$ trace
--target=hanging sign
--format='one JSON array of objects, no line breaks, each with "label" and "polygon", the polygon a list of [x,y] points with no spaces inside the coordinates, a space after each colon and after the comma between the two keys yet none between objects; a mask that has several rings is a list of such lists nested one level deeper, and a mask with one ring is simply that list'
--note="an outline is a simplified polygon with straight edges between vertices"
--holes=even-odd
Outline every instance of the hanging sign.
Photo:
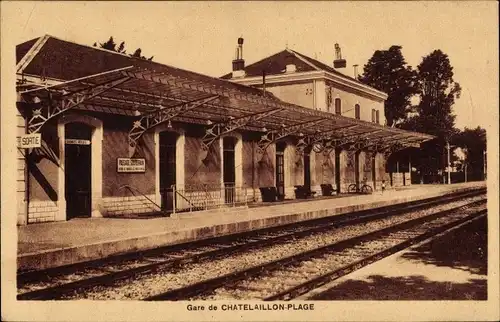
[{"label": "hanging sign", "polygon": [[145,172],[146,170],[145,158],[118,158],[117,161],[117,172],[122,173],[138,173]]},{"label": "hanging sign", "polygon": [[32,134],[28,134],[17,137],[18,141],[18,147],[21,148],[34,148],[41,147],[41,134],[39,133],[36,133]]},{"label": "hanging sign", "polygon": [[74,139],[65,139],[65,144],[74,145],[89,145],[91,144],[90,140]]}]

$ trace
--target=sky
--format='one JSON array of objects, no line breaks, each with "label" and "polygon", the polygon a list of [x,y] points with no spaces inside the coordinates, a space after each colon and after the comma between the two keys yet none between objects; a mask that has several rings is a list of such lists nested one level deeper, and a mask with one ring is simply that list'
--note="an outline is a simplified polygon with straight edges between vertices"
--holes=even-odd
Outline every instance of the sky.
[{"label": "sky", "polygon": [[462,85],[462,97],[454,104],[457,128],[482,126],[488,128],[492,113],[498,113],[498,5],[495,1],[477,2],[333,2],[153,2],[149,3],[129,2],[2,2],[3,36],[8,33],[13,45],[45,34],[91,46],[96,41],[104,42],[112,35],[117,43],[124,41],[129,53],[140,47],[144,56],[154,55],[154,61],[217,77],[230,72],[237,40],[241,35],[245,40],[243,54],[247,65],[288,47],[331,65],[334,58],[334,44],[339,43],[348,66],[342,72],[353,76],[353,64],[359,64],[358,72],[377,49],[387,49],[392,45],[401,45],[403,54],[410,65],[416,67],[424,56],[439,48],[448,55],[455,74],[454,79]]}]

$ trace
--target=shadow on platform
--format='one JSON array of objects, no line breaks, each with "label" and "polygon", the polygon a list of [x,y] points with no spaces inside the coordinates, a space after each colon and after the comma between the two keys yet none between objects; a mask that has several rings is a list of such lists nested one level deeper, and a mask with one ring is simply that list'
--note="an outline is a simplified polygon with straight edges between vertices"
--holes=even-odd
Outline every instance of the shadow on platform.
[{"label": "shadow on platform", "polygon": [[[398,267],[387,267],[388,275],[376,273],[357,279],[349,279],[314,297],[310,300],[487,300],[487,220],[484,218],[464,226],[430,242],[404,252],[395,263],[410,263],[414,269],[419,269],[418,273],[411,271],[406,275],[396,276],[392,275],[393,272],[399,275]],[[461,272],[459,279],[456,272]]]},{"label": "shadow on platform", "polygon": [[403,259],[415,261],[442,267],[448,267],[465,271],[474,274],[483,275],[487,275],[487,221],[486,218],[474,221],[473,223],[465,226],[419,247],[411,249],[402,256]]},{"label": "shadow on platform", "polygon": [[416,275],[397,277],[386,277],[379,275],[369,275],[368,281],[362,280],[347,280],[340,285],[309,299],[312,300],[487,300],[487,284],[486,280],[476,279],[470,279],[465,283],[461,283],[432,281],[421,275]]}]

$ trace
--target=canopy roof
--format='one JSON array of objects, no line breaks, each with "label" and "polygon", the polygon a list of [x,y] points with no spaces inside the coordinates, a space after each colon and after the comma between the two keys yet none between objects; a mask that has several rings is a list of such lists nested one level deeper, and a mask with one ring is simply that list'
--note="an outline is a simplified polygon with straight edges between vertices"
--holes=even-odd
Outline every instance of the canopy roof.
[{"label": "canopy roof", "polygon": [[[289,135],[304,136],[325,133],[335,137],[362,136],[371,140],[377,140],[419,143],[432,139],[430,135],[407,131],[333,114],[329,112],[311,109],[283,102],[271,94],[254,88],[160,64],[112,53],[111,58],[118,57],[127,61],[130,65],[61,82],[54,85],[28,89],[18,88],[21,101],[32,103],[55,101],[66,101],[55,113],[49,114],[49,118],[70,108],[87,110],[138,117],[169,112],[168,120],[187,123],[207,125],[216,124],[226,124],[235,120],[244,120],[237,128],[259,132],[280,131],[284,129],[290,129]],[[100,53],[104,50],[78,45],[88,52]],[[24,70],[34,69],[28,64]],[[190,104],[189,108],[178,108]],[[37,63],[34,59],[30,58],[32,63]],[[66,62],[72,57],[66,57]],[[193,105],[194,101],[201,103]]]}]

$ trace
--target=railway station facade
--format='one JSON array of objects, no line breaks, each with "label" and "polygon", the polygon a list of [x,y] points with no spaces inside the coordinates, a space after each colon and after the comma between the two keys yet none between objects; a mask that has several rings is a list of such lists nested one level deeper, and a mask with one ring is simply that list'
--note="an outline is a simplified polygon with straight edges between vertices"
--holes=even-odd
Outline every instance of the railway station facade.
[{"label": "railway station facade", "polygon": [[377,191],[383,180],[390,181],[385,163],[390,154],[406,147],[417,147],[432,136],[384,127],[384,101],[387,95],[339,73],[329,66],[289,49],[246,67],[240,54],[233,62],[233,72],[219,79],[146,60],[59,39],[46,35],[17,45],[17,82],[18,136],[41,134],[41,146],[19,150],[17,191],[19,195],[18,224],[66,220],[76,216],[91,217],[114,216],[160,211],[175,212],[202,210],[272,200],[300,198],[328,194],[327,186],[337,193],[345,193],[350,185],[364,181]]}]

